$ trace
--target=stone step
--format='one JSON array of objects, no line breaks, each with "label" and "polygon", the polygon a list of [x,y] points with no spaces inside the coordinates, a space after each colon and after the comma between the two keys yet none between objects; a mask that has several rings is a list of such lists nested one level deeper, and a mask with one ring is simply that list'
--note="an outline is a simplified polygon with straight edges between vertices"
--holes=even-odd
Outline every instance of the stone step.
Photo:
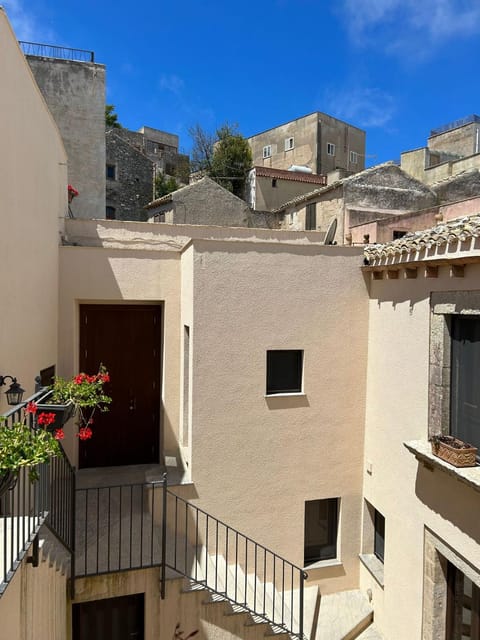
[{"label": "stone step", "polygon": [[384,640],[383,636],[373,623],[358,636],[357,635],[357,640]]},{"label": "stone step", "polygon": [[373,621],[373,609],[365,595],[359,590],[351,590],[332,594],[321,596],[318,623],[316,633],[316,640],[353,640],[366,630]]}]

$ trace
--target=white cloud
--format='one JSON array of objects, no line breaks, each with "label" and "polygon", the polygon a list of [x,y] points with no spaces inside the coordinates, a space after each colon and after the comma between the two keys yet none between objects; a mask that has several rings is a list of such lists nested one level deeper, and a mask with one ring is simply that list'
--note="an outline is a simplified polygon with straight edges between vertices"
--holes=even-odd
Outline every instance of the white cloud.
[{"label": "white cloud", "polygon": [[16,36],[18,40],[41,42],[49,44],[55,42],[56,38],[53,31],[40,23],[33,13],[26,10],[23,4],[20,0],[3,0],[2,4]]},{"label": "white cloud", "polygon": [[387,50],[412,55],[425,55],[428,51],[446,41],[455,38],[469,37],[480,32],[480,0],[343,0],[340,11],[351,37],[356,44],[381,46]]},{"label": "white cloud", "polygon": [[175,74],[162,74],[159,81],[159,86],[161,90],[169,91],[178,96],[182,91],[185,85],[183,79]]},{"label": "white cloud", "polygon": [[322,110],[350,123],[363,128],[388,128],[396,112],[396,104],[393,97],[387,93],[377,88],[353,88],[340,90],[326,90],[322,100]]}]

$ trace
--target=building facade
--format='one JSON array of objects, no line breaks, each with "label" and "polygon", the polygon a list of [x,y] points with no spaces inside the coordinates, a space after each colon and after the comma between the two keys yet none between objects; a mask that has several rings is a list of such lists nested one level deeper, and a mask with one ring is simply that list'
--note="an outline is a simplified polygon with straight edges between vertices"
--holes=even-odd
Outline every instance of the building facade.
[{"label": "building facade", "polygon": [[251,147],[254,166],[265,167],[286,170],[293,166],[308,167],[313,173],[321,175],[340,169],[353,173],[361,171],[365,168],[365,131],[321,112],[315,112],[250,137],[248,141]]},{"label": "building facade", "polygon": [[[105,218],[105,66],[94,62],[66,59],[60,56],[69,56],[71,51],[56,47],[44,46],[44,55],[27,55],[27,60],[36,82],[60,131],[68,158],[68,182],[79,192],[79,196],[71,205],[71,215],[83,218]],[[77,52],[82,55],[90,52]]]}]

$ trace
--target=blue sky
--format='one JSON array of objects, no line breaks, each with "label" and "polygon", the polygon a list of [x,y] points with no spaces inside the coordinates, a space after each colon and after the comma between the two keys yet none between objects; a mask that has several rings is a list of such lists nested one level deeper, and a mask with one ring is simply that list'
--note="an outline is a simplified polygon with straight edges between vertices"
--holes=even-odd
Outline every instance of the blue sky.
[{"label": "blue sky", "polygon": [[152,2],[41,0],[4,0],[3,4],[19,39],[94,50],[97,62],[107,65],[107,102],[115,105],[121,124],[134,130],[145,124],[180,135],[180,148],[188,153],[191,144],[187,129],[196,123],[211,131],[226,121],[237,122],[242,133],[248,136],[319,109],[367,130],[367,166],[399,157],[401,151],[423,146],[431,129],[472,113],[480,113],[480,83],[478,79],[480,20],[480,0],[269,0],[232,3],[215,0],[174,2],[162,0]]}]

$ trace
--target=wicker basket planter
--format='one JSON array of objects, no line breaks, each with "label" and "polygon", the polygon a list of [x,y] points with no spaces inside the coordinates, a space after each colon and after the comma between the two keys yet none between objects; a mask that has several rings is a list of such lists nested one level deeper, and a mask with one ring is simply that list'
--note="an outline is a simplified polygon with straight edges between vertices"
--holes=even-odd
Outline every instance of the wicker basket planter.
[{"label": "wicker basket planter", "polygon": [[452,436],[444,435],[433,437],[431,442],[432,448],[432,453],[436,456],[456,467],[471,467],[476,466],[476,462],[477,448]]}]

